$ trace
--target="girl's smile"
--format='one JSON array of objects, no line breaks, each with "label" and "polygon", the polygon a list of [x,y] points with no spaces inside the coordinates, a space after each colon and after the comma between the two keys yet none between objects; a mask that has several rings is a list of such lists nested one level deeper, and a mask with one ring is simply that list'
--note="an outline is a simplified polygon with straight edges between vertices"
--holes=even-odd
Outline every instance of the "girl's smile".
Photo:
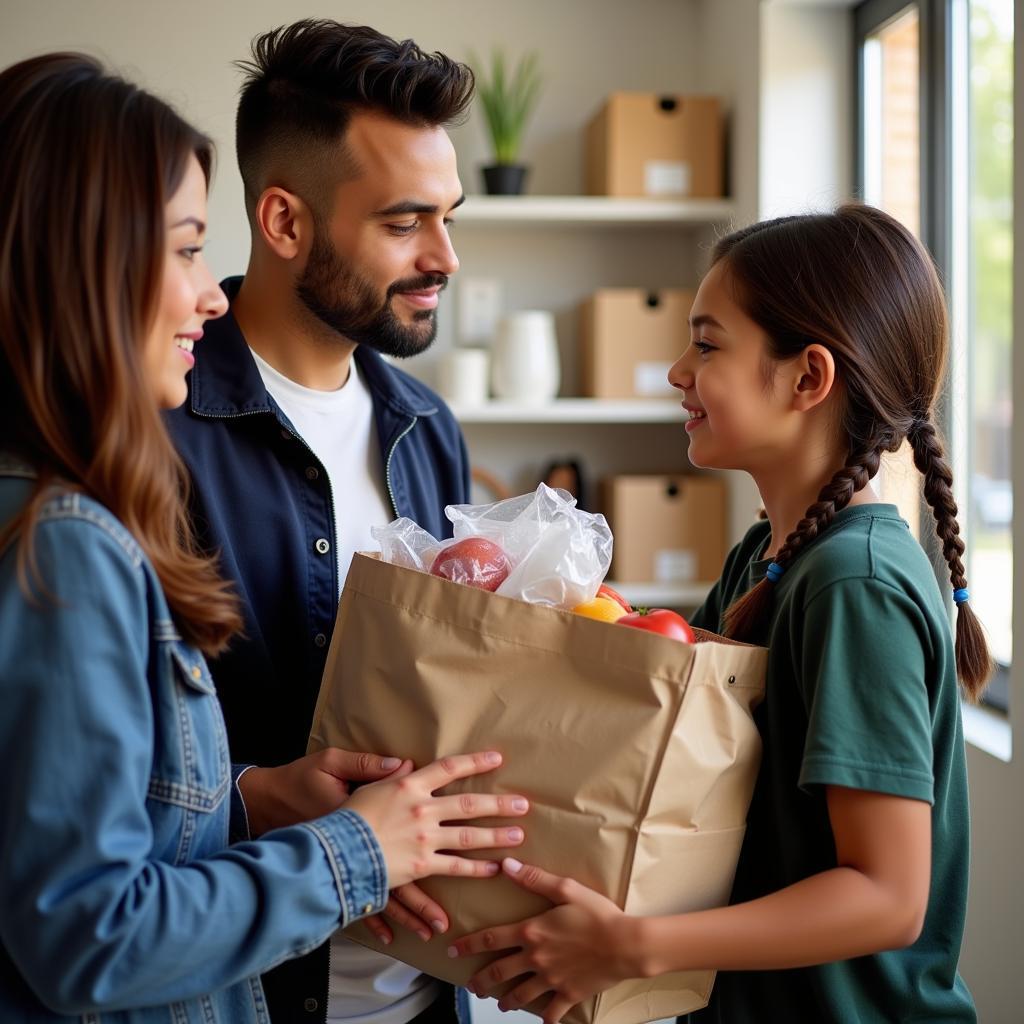
[{"label": "girl's smile", "polygon": [[705,422],[707,418],[706,411],[683,401],[682,406],[687,412],[689,417],[685,425],[685,430],[689,433],[695,430]]}]

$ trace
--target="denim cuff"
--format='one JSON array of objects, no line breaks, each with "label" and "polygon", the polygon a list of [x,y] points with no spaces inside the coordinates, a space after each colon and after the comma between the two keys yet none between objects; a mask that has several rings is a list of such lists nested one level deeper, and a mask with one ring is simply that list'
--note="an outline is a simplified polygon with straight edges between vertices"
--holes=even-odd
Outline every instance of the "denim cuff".
[{"label": "denim cuff", "polygon": [[251,839],[250,827],[244,802],[239,786],[239,780],[246,771],[255,766],[250,764],[231,764],[231,779],[232,783],[229,822],[229,844],[246,841]]},{"label": "denim cuff", "polygon": [[342,909],[341,928],[354,921],[383,911],[388,901],[388,882],[386,866],[381,848],[373,832],[363,818],[357,812],[341,809],[327,816],[305,824],[317,837],[325,849],[333,874]]}]

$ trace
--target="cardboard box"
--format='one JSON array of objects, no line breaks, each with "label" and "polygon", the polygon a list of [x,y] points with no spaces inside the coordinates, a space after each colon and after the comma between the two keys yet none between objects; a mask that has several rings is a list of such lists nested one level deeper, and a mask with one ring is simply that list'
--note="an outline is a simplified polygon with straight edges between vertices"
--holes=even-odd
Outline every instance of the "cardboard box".
[{"label": "cardboard box", "polygon": [[593,294],[580,308],[580,356],[582,393],[587,396],[606,398],[669,397],[675,393],[667,381],[667,371],[689,345],[688,318],[694,297],[692,290],[668,289],[652,292],[636,289],[602,289]]},{"label": "cardboard box", "polygon": [[617,92],[611,94],[586,128],[586,187],[589,194],[616,196],[659,196],[679,198],[716,198],[724,195],[724,133],[719,101],[716,97]]},{"label": "cardboard box", "polygon": [[663,476],[615,476],[604,480],[604,512],[615,536],[610,577],[616,581],[677,583],[715,580],[720,576],[727,551],[727,491],[724,479],[705,475],[667,475]]}]

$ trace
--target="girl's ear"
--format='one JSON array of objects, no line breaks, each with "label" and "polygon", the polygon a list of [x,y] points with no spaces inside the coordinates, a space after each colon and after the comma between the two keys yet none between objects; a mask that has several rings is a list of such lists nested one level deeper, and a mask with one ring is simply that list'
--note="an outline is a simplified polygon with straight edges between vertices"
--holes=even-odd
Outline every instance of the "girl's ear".
[{"label": "girl's ear", "polygon": [[810,344],[794,360],[794,391],[793,398],[794,408],[800,411],[808,411],[823,402],[832,392],[835,386],[836,378],[835,362],[832,354],[825,346],[818,344]]}]

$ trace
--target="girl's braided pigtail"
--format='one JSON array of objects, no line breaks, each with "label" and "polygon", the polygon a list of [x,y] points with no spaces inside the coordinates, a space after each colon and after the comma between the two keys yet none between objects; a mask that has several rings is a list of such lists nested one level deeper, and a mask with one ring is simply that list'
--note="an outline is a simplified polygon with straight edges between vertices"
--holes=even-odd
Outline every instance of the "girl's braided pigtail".
[{"label": "girl's braided pigtail", "polygon": [[915,421],[908,435],[914,454],[915,464],[924,477],[924,495],[935,516],[937,534],[942,544],[943,556],[949,567],[957,611],[955,651],[958,676],[969,699],[976,702],[992,673],[993,663],[981,624],[968,602],[967,583],[962,558],[965,549],[957,520],[958,509],[952,491],[952,473],[945,459],[942,444],[934,426],[928,418]]},{"label": "girl's braided pigtail", "polygon": [[725,635],[738,640],[754,639],[772,606],[774,587],[794,558],[826,528],[830,525],[835,513],[847,505],[855,493],[864,487],[877,471],[883,446],[877,445],[860,454],[851,455],[844,466],[820,492],[817,502],[808,508],[804,517],[789,536],[769,567],[765,577],[727,609],[724,615]]}]

